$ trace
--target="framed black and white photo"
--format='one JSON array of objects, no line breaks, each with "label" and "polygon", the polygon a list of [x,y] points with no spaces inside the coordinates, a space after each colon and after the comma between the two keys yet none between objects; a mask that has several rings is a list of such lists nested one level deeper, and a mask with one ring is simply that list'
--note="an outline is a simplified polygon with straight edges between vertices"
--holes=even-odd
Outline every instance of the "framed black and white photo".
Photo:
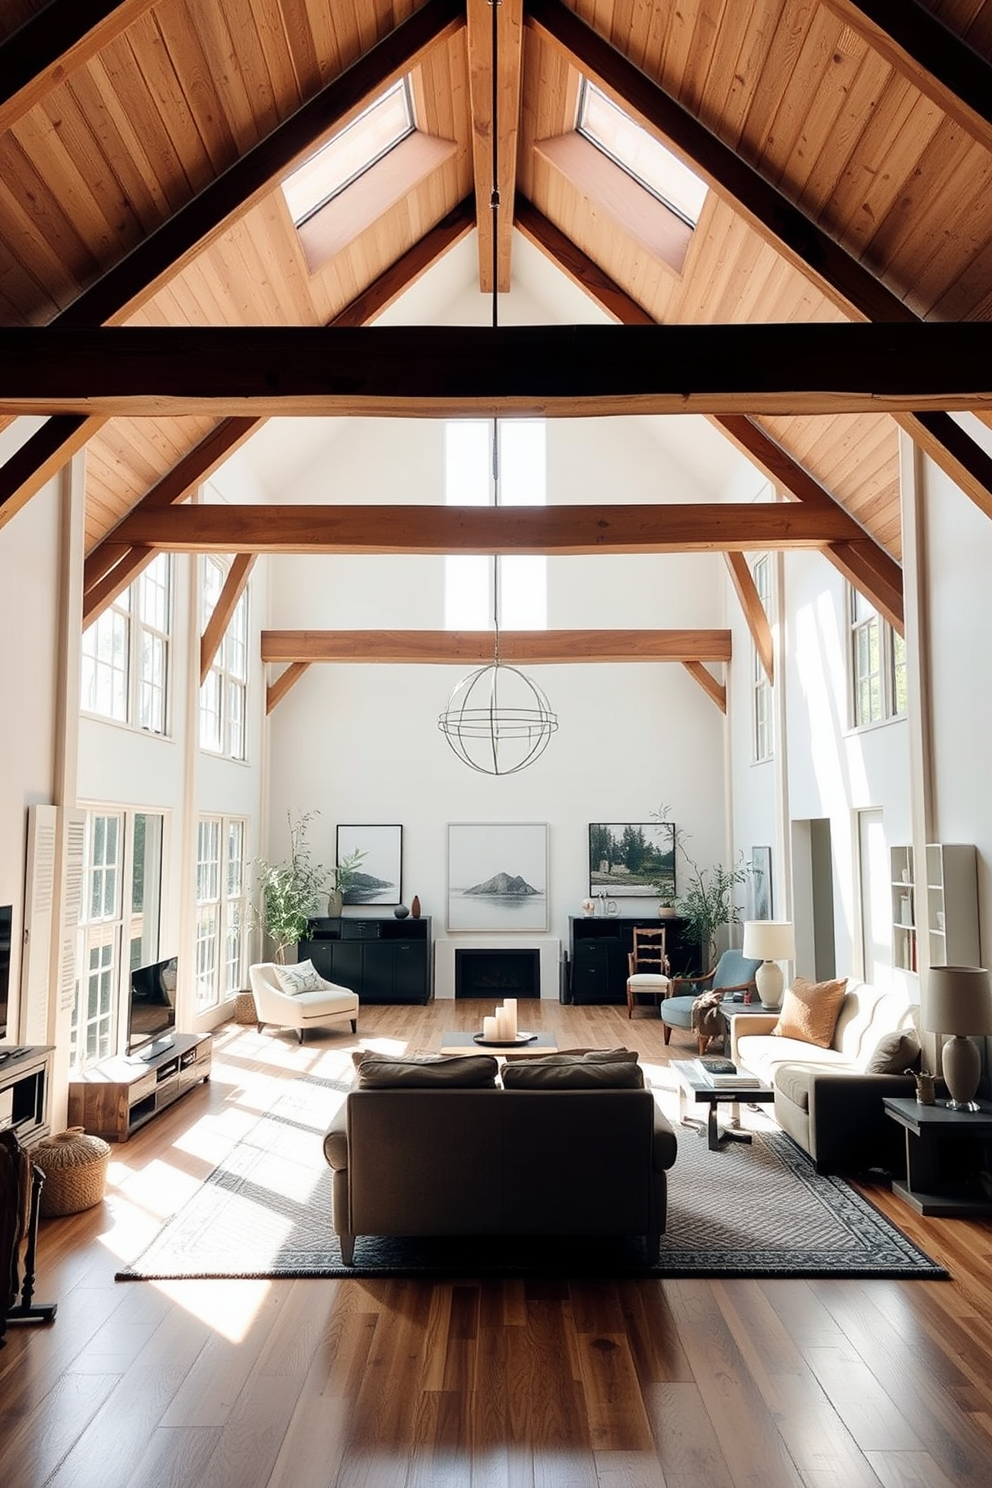
[{"label": "framed black and white photo", "polygon": [[748,917],[754,920],[767,920],[772,918],[771,848],[766,846],[752,847],[751,854],[749,888],[751,904],[751,913]]},{"label": "framed black and white photo", "polygon": [[373,904],[396,905],[401,903],[402,847],[402,825],[338,824],[336,836],[336,866],[340,867],[356,850],[364,854],[357,867],[349,876],[348,884],[342,883],[343,903],[347,905],[366,905]]},{"label": "framed black and white photo", "polygon": [[548,828],[546,823],[453,823],[448,826],[448,880],[447,927],[449,931],[487,931],[543,932],[548,929]]},{"label": "framed black and white photo", "polygon": [[671,900],[676,895],[675,824],[668,822],[646,823],[598,823],[589,825],[589,892],[591,896],[659,898],[663,901]]}]

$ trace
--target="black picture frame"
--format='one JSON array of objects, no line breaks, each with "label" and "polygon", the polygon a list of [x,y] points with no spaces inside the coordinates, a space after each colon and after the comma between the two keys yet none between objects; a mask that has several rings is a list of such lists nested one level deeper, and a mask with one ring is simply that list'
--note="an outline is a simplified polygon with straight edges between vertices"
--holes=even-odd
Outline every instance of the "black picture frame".
[{"label": "black picture frame", "polygon": [[589,896],[605,895],[612,898],[655,898],[667,903],[676,896],[676,826],[670,822],[589,824]]},{"label": "black picture frame", "polygon": [[338,824],[336,831],[336,866],[358,849],[366,853],[358,868],[355,881],[342,892],[343,904],[356,906],[375,905],[399,905],[402,901],[402,826],[398,824]]}]

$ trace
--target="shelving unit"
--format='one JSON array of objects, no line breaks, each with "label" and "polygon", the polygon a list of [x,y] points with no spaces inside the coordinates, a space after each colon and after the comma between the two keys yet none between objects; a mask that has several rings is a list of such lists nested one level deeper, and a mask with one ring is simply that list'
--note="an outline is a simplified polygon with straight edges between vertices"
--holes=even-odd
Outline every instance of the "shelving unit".
[{"label": "shelving unit", "polygon": [[21,1145],[26,1149],[50,1133],[49,1102],[53,1049],[49,1046],[24,1046],[16,1049],[0,1046],[4,1057],[0,1062],[0,1128],[13,1128]]},{"label": "shelving unit", "polygon": [[963,965],[976,966],[980,964],[979,912],[976,847],[971,844],[928,844],[925,849],[926,869],[926,915],[930,966]]},{"label": "shelving unit", "polygon": [[311,960],[322,977],[353,989],[362,1003],[390,1004],[427,1003],[433,996],[433,943],[430,917],[401,919],[390,917],[316,918],[308,922],[307,939],[298,943],[298,959]]},{"label": "shelving unit", "polygon": [[69,1082],[68,1124],[83,1126],[88,1133],[110,1141],[123,1141],[201,1081],[209,1079],[212,1059],[212,1039],[209,1034],[187,1035],[176,1034],[171,1048],[147,1059],[116,1057],[103,1062],[85,1073],[81,1079]]},{"label": "shelving unit", "polygon": [[918,970],[917,928],[915,910],[914,861],[913,847],[907,845],[890,848],[890,878],[893,967],[914,973]]}]

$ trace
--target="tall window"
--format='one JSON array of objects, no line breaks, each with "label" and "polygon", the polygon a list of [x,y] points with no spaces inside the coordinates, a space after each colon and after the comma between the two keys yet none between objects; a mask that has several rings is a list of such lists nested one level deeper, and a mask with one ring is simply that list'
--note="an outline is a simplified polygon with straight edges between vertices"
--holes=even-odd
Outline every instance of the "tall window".
[{"label": "tall window", "polygon": [[242,988],[244,969],[244,930],[247,907],[247,882],[245,858],[246,823],[238,818],[202,817],[198,823],[196,876],[197,900],[196,953],[196,1005],[198,1011],[215,1006]]},{"label": "tall window", "polygon": [[[248,589],[242,593],[200,692],[200,744],[203,749],[236,760],[245,760],[248,668]],[[227,574],[225,561],[209,556],[204,560],[201,596],[201,630],[205,627],[220,597]]]},{"label": "tall window", "polygon": [[171,555],[161,552],[110,607],[82,634],[81,707],[85,711],[158,734],[165,734],[167,726],[172,570]]},{"label": "tall window", "polygon": [[[771,687],[757,647],[752,641],[752,733],[753,759],[755,763],[770,760],[774,753],[774,738]],[[764,555],[755,562],[752,574],[758,596],[770,624],[774,622],[771,609],[771,570],[769,557]]]},{"label": "tall window", "polygon": [[[493,505],[498,491],[500,506],[546,505],[547,496],[545,423],[540,420],[499,420],[494,451],[492,422],[472,421],[448,422],[445,427],[445,504],[457,506]],[[487,556],[453,555],[445,559],[445,627],[449,630],[490,630],[493,625],[493,560]],[[547,625],[547,562],[543,556],[507,555],[499,559],[499,621],[501,630],[545,629]]]},{"label": "tall window", "polygon": [[902,716],[906,713],[906,663],[905,642],[854,587],[848,585],[849,600],[850,662],[853,727],[861,727]]},{"label": "tall window", "polygon": [[79,972],[71,1024],[71,1065],[78,1070],[118,1052],[122,998],[132,969],[155,961],[158,957],[161,897],[163,822],[162,815],[131,811],[95,809],[87,814],[81,903]]}]

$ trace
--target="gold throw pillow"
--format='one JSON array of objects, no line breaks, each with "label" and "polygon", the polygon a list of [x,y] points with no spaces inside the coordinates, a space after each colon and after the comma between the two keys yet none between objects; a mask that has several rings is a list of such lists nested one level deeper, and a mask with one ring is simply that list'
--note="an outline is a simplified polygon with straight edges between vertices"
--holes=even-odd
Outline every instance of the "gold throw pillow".
[{"label": "gold throw pillow", "polygon": [[785,993],[778,1021],[772,1032],[776,1036],[789,1037],[826,1048],[830,1046],[846,989],[847,978],[814,983],[797,975]]}]

